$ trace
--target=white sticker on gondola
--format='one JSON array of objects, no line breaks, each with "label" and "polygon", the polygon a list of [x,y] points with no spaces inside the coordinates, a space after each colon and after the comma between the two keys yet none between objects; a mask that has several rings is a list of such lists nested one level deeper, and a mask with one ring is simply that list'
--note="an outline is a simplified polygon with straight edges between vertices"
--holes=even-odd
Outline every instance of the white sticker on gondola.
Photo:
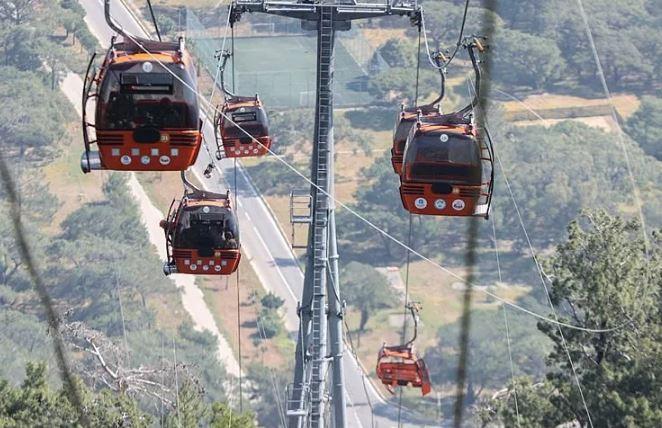
[{"label": "white sticker on gondola", "polygon": [[164,166],[169,164],[171,160],[169,156],[164,155],[159,158],[159,160],[160,164],[164,165]]},{"label": "white sticker on gondola", "polygon": [[141,163],[145,165],[149,164],[151,159],[150,158],[150,157],[146,155],[141,157]]},{"label": "white sticker on gondola", "polygon": [[150,62],[146,62],[142,64],[142,68],[144,72],[148,73],[152,71],[153,70],[153,66]]},{"label": "white sticker on gondola", "polygon": [[202,209],[202,210],[204,213],[208,213],[210,212],[210,208],[208,206],[204,206]]},{"label": "white sticker on gondola", "polygon": [[415,204],[416,208],[421,209],[422,209],[426,208],[427,204],[427,202],[425,198],[418,198],[415,200]]},{"label": "white sticker on gondola", "polygon": [[197,269],[197,265],[195,264],[191,264],[190,266],[190,270],[195,271]]},{"label": "white sticker on gondola", "polygon": [[460,211],[464,209],[465,207],[465,203],[464,201],[460,199],[455,199],[452,204],[452,208],[457,211]]},{"label": "white sticker on gondola", "polygon": [[446,201],[443,199],[436,199],[434,203],[435,208],[439,210],[441,210],[445,209],[446,205]]},{"label": "white sticker on gondola", "polygon": [[216,272],[220,272],[222,268],[221,267],[220,265],[216,265],[214,268],[214,269]]},{"label": "white sticker on gondola", "polygon": [[120,162],[124,165],[128,165],[130,164],[132,160],[130,156],[126,155],[124,155],[120,158]]},{"label": "white sticker on gondola", "polygon": [[207,271],[209,270],[209,266],[207,265],[205,265],[202,267],[203,271]]},{"label": "white sticker on gondola", "polygon": [[449,140],[449,136],[446,134],[441,134],[440,136],[440,140],[443,142],[447,142]]},{"label": "white sticker on gondola", "polygon": [[150,154],[153,156],[158,156],[159,154],[159,149],[157,148],[151,148],[150,150]]},{"label": "white sticker on gondola", "polygon": [[118,148],[112,148],[111,151],[112,156],[119,156],[120,154],[120,149]]}]

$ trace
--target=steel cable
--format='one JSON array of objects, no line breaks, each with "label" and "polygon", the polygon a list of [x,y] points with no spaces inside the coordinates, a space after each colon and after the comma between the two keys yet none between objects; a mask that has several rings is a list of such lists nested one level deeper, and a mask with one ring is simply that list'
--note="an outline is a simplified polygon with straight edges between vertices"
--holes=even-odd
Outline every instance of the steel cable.
[{"label": "steel cable", "polygon": [[[496,159],[501,171],[512,202],[514,207],[521,227],[528,245],[533,260],[540,278],[549,305],[561,339],[562,346],[565,351],[567,357],[576,383],[578,388],[584,409],[588,419],[589,425],[592,428],[593,426],[590,414],[583,392],[579,378],[561,327],[564,324],[559,321],[558,315],[553,303],[546,283],[544,279],[544,274],[531,240],[525,225],[518,205],[500,157],[497,152]],[[491,141],[488,125],[485,117],[483,125],[486,137]],[[470,90],[473,88],[470,85]]]},{"label": "steel cable", "polygon": [[29,244],[27,240],[21,216],[19,196],[4,157],[0,155],[0,175],[8,197],[10,206],[10,213],[19,254],[25,265],[41,304],[44,309],[50,333],[52,337],[57,362],[61,378],[65,387],[65,394],[78,413],[78,422],[84,426],[91,426],[89,419],[86,412],[82,393],[69,365],[64,342],[61,333],[61,320],[54,307],[52,299],[39,273]]},{"label": "steel cable", "polygon": [[147,2],[152,21],[159,41],[162,41],[161,36],[159,29],[158,24],[156,20],[154,12],[152,7],[151,0],[147,0]]},{"label": "steel cable", "polygon": [[[465,279],[416,250],[408,246],[369,220],[364,216],[346,204],[336,198],[317,185],[304,174],[282,157],[266,146],[238,124],[232,120],[230,116],[220,113],[223,117],[231,123],[254,142],[262,147],[271,155],[303,180],[333,200],[337,205],[341,207],[389,240],[446,273],[461,281],[466,282]],[[629,325],[629,322],[610,329],[599,329],[587,328],[554,320],[518,305],[502,297],[481,288],[477,290],[513,308],[546,322],[571,329],[593,333],[601,333],[614,331]],[[152,54],[138,41],[132,39],[144,52],[150,55],[155,62],[162,64],[159,59]],[[178,80],[201,97],[203,97],[197,90],[186,83],[172,72],[168,70],[174,78]],[[213,108],[209,102],[203,98],[203,102],[207,104],[209,108]]]},{"label": "steel cable", "polygon": [[[521,427],[518,401],[517,394],[517,386],[515,381],[514,366],[512,355],[510,334],[509,329],[506,305],[502,306],[507,346],[511,376],[511,381],[513,385],[513,389],[517,422],[518,428]],[[491,216],[491,222],[493,235],[494,249],[499,283],[502,283],[502,273],[501,268],[498,242],[496,232],[495,217],[493,213]]]}]

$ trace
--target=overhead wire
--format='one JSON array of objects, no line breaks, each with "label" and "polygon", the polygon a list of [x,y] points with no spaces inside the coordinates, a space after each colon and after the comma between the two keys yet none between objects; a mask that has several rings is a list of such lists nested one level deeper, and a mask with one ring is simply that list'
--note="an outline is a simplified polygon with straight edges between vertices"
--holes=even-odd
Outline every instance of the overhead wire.
[{"label": "overhead wire", "polygon": [[629,155],[624,139],[624,133],[621,127],[619,119],[610,90],[608,86],[601,62],[595,43],[586,12],[584,8],[582,0],[577,0],[578,7],[585,29],[586,34],[598,72],[599,79],[605,95],[608,101],[612,118],[618,129],[617,136],[617,140],[622,151],[624,159],[633,191],[633,195],[637,206],[639,219],[641,226],[646,256],[648,257],[650,252],[650,244],[646,228],[646,223],[643,211],[643,204],[639,187],[634,176]]},{"label": "overhead wire", "polygon": [[154,12],[152,7],[151,0],[147,0],[147,2],[152,21],[157,35],[159,41],[162,41],[161,36],[159,29],[158,24],[156,20]]},{"label": "overhead wire", "polygon": [[424,14],[421,12],[421,20],[423,28],[423,32],[425,40],[426,49],[428,53],[428,57],[431,64],[434,68],[445,68],[450,65],[459,50],[459,49],[462,44],[468,11],[469,4],[469,0],[465,0],[463,15],[457,41],[453,51],[449,58],[444,64],[443,66],[439,67],[431,56],[425,26]]},{"label": "overhead wire", "polygon": [[[240,411],[243,412],[242,376],[242,359],[241,336],[241,322],[240,299],[240,290],[239,292],[240,282],[239,278],[240,272],[238,268],[236,271],[237,303],[237,325],[238,335],[239,377],[239,387],[240,407]],[[238,197],[237,174],[237,158],[234,158],[233,171],[233,189],[235,202],[234,211],[238,212]],[[232,30],[232,34],[231,38],[232,42],[232,72],[233,88],[235,83],[234,62],[235,64],[234,49],[234,26],[231,26]],[[239,216],[236,215],[237,228],[239,228]],[[217,86],[215,82],[213,86]]]},{"label": "overhead wire", "polygon": [[[239,287],[240,285],[239,270],[236,270],[237,300],[238,347],[239,363],[239,383],[240,411],[243,411],[242,375],[243,377],[242,366],[241,327],[240,301]],[[278,388],[273,368],[269,367],[272,389],[277,404],[279,418],[283,428],[287,426],[285,413],[280,398],[280,392]],[[235,92],[236,79],[235,70],[234,26],[230,24],[231,8],[229,8],[228,21],[221,49],[224,52],[227,35],[227,29],[229,25],[231,31],[232,69],[232,82],[233,92]],[[238,183],[237,178],[238,162],[237,158],[233,158],[233,179],[234,201],[234,210],[238,211],[239,207],[238,200]],[[263,344],[268,340],[259,314],[256,309],[256,325],[258,329],[258,337]],[[217,86],[216,81],[218,77],[218,72],[217,74],[209,101],[210,105],[213,98],[213,91]],[[239,225],[239,220],[237,215],[237,225]],[[220,62],[217,71],[220,70]]]},{"label": "overhead wire", "polygon": [[[576,370],[561,328],[562,324],[559,320],[555,306],[554,306],[546,283],[543,276],[543,271],[525,225],[511,186],[506,172],[497,151],[495,157],[499,166],[511,200],[515,209],[520,226],[524,234],[526,240],[533,260],[540,278],[550,308],[561,339],[561,342],[567,356],[574,378],[576,382],[588,421],[591,428],[593,426],[590,414]],[[483,125],[486,137],[491,141],[491,137],[488,126],[487,117]],[[470,91],[474,88],[471,84],[469,87]]]},{"label": "overhead wire", "polygon": [[129,348],[126,330],[126,325],[125,320],[122,300],[121,295],[120,284],[118,276],[118,268],[116,263],[113,263],[114,267],[114,276],[119,307],[120,312],[124,347],[125,356],[128,361],[130,357]]},{"label": "overhead wire", "polygon": [[177,367],[177,360],[176,343],[174,335],[172,338],[173,354],[173,359],[174,365],[173,367],[174,371],[175,389],[176,397],[175,395],[176,401],[176,415],[179,427],[182,427],[181,422],[180,406],[179,385]]},{"label": "overhead wire", "polygon": [[431,66],[438,70],[444,70],[446,65],[439,65],[431,55],[431,50],[429,46],[425,24],[424,11],[421,6],[421,13],[420,18],[424,42],[426,49],[426,55]]},{"label": "overhead wire", "polygon": [[[328,193],[324,189],[317,185],[304,174],[282,157],[266,146],[235,122],[227,115],[221,112],[222,116],[253,141],[263,147],[270,154],[294,173],[309,184],[330,198],[338,205],[392,242],[446,273],[463,282],[467,282],[465,279],[416,250],[410,247],[375,224],[357,211]],[[623,327],[627,324],[607,329],[599,329],[587,328],[555,320],[527,309],[514,303],[509,300],[481,288],[477,290],[513,308],[546,322],[571,329],[593,333],[602,333],[614,331]],[[152,57],[155,62],[162,64],[161,61],[148,51],[140,42],[129,36],[142,50]],[[203,96],[194,88],[184,81],[171,71],[166,70],[182,83],[201,97]],[[204,103],[213,108],[207,100],[203,98]]]},{"label": "overhead wire", "polygon": [[54,307],[53,301],[39,273],[29,244],[27,240],[21,215],[20,202],[13,179],[3,156],[0,154],[0,175],[8,197],[10,207],[10,215],[19,254],[24,263],[39,299],[40,303],[44,309],[49,329],[52,338],[57,363],[62,381],[65,386],[65,394],[77,412],[78,422],[84,426],[91,426],[85,407],[79,384],[76,380],[70,368],[65,346],[61,331],[62,326],[60,317]]},{"label": "overhead wire", "polygon": [[497,88],[493,90],[499,93],[508,97],[524,107],[531,113],[539,120],[543,122],[543,124],[547,124],[544,118],[526,103],[517,97],[509,93],[504,91]]},{"label": "overhead wire", "polygon": [[[216,71],[212,88],[208,103],[212,104],[214,95],[217,87],[217,82],[220,76],[222,60],[222,56],[219,56],[217,63]],[[221,44],[221,53],[225,51],[225,47],[229,31],[228,31],[231,27],[231,14],[232,10],[230,6],[228,8],[228,13],[224,30],[224,35]],[[234,46],[232,48],[234,51]]]},{"label": "overhead wire", "polygon": [[[536,317],[547,322],[557,325],[563,341],[565,343],[562,332],[560,327],[562,326],[568,328],[584,331],[591,332],[604,332],[613,331],[620,327],[615,328],[611,329],[593,329],[585,328],[564,323],[559,321],[555,313],[554,312],[555,319],[553,320],[541,315],[528,310],[499,297],[488,292],[486,293],[506,304],[524,312],[528,314]],[[419,253],[413,250],[409,245],[405,245],[382,230],[366,219],[362,216],[351,209],[344,204],[338,201],[335,201],[340,205],[347,209],[351,213],[369,225],[374,229],[381,233],[385,236],[408,250],[408,255],[410,251],[425,260],[434,264],[438,267],[445,271],[447,271],[444,267],[433,262]],[[300,176],[305,179],[306,177],[301,174],[293,167],[270,150],[268,149],[269,152]],[[627,154],[627,150],[623,146],[629,173],[634,186],[636,188],[636,184],[629,164],[629,159]],[[541,279],[546,290],[546,286],[542,277],[541,268],[534,254],[534,258],[537,267],[541,276]],[[240,127],[237,127],[240,129],[247,135],[252,138],[258,143],[260,142],[255,139],[247,132]],[[580,389],[580,393],[585,406],[586,406],[585,400],[581,391],[581,387],[578,381],[578,385]],[[592,422],[590,418],[590,414],[586,408],[588,419],[589,417],[589,423],[592,427]],[[503,165],[501,164],[501,160],[497,157],[499,163],[502,170],[503,170]],[[587,28],[587,31],[592,42],[592,38],[590,35],[590,29]],[[586,24],[587,24],[585,13],[582,14]],[[641,214],[641,206],[639,206],[641,218],[644,214]],[[573,366],[573,373],[574,371],[574,365],[571,360],[571,366]],[[580,6],[583,13],[583,9],[581,5],[581,1],[579,1]],[[521,215],[517,209],[519,217],[521,221]],[[597,53],[594,49],[594,53],[597,58]],[[530,244],[530,241],[527,233],[527,239]],[[598,67],[601,68],[601,67],[598,60]],[[605,88],[607,92],[608,92],[608,88]],[[570,357],[569,353],[566,348],[569,357]],[[323,192],[323,189],[318,189]],[[643,223],[643,217],[642,219],[642,225]],[[455,56],[453,55],[451,58]],[[465,15],[466,17],[466,10]],[[635,192],[637,193],[636,189]],[[549,293],[548,296],[549,299]]]},{"label": "overhead wire", "polygon": [[[506,173],[498,153],[497,152],[496,157],[498,163],[512,202],[514,207],[526,240],[528,244],[530,252],[538,273],[549,305],[556,323],[561,340],[562,345],[569,361],[570,366],[577,385],[584,408],[589,422],[589,426],[593,427],[592,421],[577,372],[564,336],[561,328],[563,324],[559,322],[557,312],[552,300],[544,278],[542,270],[536,253],[524,224],[523,219]],[[485,130],[489,137],[489,131],[486,123]]]},{"label": "overhead wire", "polygon": [[550,307],[561,339],[562,344],[570,364],[580,395],[588,420],[590,427],[594,427],[592,421],[590,414],[583,392],[579,378],[562,330],[563,323],[559,322],[558,315],[553,303],[545,280],[543,276],[543,272],[529,236],[523,221],[519,207],[514,197],[514,195],[499,155],[497,153],[496,158],[497,160],[516,212],[522,229],[524,233],[533,260],[537,270]]},{"label": "overhead wire", "polygon": [[459,428],[462,426],[463,414],[465,403],[465,387],[469,362],[469,340],[471,325],[471,311],[473,291],[472,285],[474,276],[474,267],[476,263],[476,250],[478,234],[478,217],[472,216],[469,221],[467,233],[467,247],[464,264],[467,268],[467,281],[464,290],[462,304],[462,314],[460,320],[459,355],[456,376],[456,385],[455,400],[453,414],[453,423],[455,428]]},{"label": "overhead wire", "polygon": [[[403,314],[403,320],[401,338],[401,344],[406,342],[407,321],[408,317],[409,291],[409,278],[411,254],[411,251],[406,251],[406,264],[405,287]],[[421,45],[421,27],[419,27],[418,37],[417,60],[416,73],[414,106],[418,105],[420,81],[420,67]],[[409,212],[408,219],[408,246],[412,247],[413,219],[413,214]],[[399,388],[397,426],[401,427],[402,402],[403,392],[403,388]],[[421,13],[421,22],[422,20],[422,11]]]},{"label": "overhead wire", "polygon": [[[622,150],[624,155],[626,166],[638,207],[644,240],[645,251],[648,252],[648,237],[645,228],[641,201],[639,193],[630,164],[628,153],[623,140],[623,134],[615,109],[612,98],[607,85],[588,22],[581,0],[577,0],[582,17],[600,76],[602,85],[612,110],[612,117],[619,129],[618,138]],[[532,253],[534,260],[541,282],[545,288],[549,304],[553,307],[546,288],[545,278],[550,279],[538,261],[525,228],[521,214],[514,198],[512,190],[508,181],[502,164],[500,158],[498,158],[499,165],[504,174],[507,186],[517,212],[520,223]],[[559,325],[559,333],[563,346],[568,357],[573,374],[579,390],[581,399],[586,413],[589,425],[593,426],[591,418],[581,386],[563,334]],[[544,119],[527,104],[516,97],[503,91],[499,92],[523,105],[540,120],[544,123]]]},{"label": "overhead wire", "polygon": [[236,280],[236,298],[237,310],[236,314],[237,322],[237,329],[238,351],[238,359],[239,373],[238,377],[239,395],[239,402],[240,412],[243,412],[243,385],[242,359],[241,326],[240,290],[239,269],[235,272]]},{"label": "overhead wire", "polygon": [[[284,428],[287,426],[285,413],[280,399],[281,393],[277,385],[277,384],[273,367],[268,367],[271,377],[272,391],[274,395],[278,409],[279,417]],[[258,329],[258,336],[261,342],[264,344],[268,341],[262,320],[259,313],[256,307],[256,325]]]},{"label": "overhead wire", "polygon": [[[406,261],[405,287],[403,320],[401,338],[401,343],[406,343],[406,335],[408,314],[409,294],[410,265],[411,257],[411,252],[407,250]],[[399,428],[401,427],[402,400],[403,388],[399,388],[398,409],[398,415],[397,419]],[[413,227],[413,214],[409,212],[408,219],[409,223],[408,232],[408,246],[411,246]]]},{"label": "overhead wire", "polygon": [[[371,427],[376,428],[374,410],[372,402],[366,384],[366,375],[362,368],[358,367],[361,373],[362,384],[367,403],[370,409],[371,421]],[[357,362],[359,361],[357,351],[354,344],[348,324],[346,318],[343,318],[343,323],[345,328],[345,332],[346,339],[350,346],[350,349],[354,358]]]},{"label": "overhead wire", "polygon": [[[461,428],[462,424],[465,404],[465,387],[470,359],[469,348],[472,314],[473,284],[477,259],[479,220],[477,216],[472,216],[467,227],[467,245],[464,260],[464,265],[467,271],[462,302],[462,314],[460,319],[459,346],[459,354],[456,375],[456,396],[453,408],[453,424],[455,428]],[[478,129],[482,128],[486,129],[487,115],[487,101],[491,87],[491,79],[480,79],[480,87],[476,87],[473,99],[477,102],[475,106],[473,100],[470,105],[473,117]],[[479,131],[477,138],[482,152],[484,147],[492,147],[492,143],[489,139],[489,135],[485,135]],[[476,79],[480,77],[479,70],[474,58],[473,47],[469,47],[469,54],[475,67]],[[485,67],[485,74],[489,76],[491,62],[488,57]],[[488,145],[484,144],[486,136],[488,140]],[[489,185],[492,186],[493,174]],[[489,205],[486,211],[489,215]],[[458,46],[462,42],[458,40]]]},{"label": "overhead wire", "polygon": [[[507,309],[505,305],[502,305],[507,346],[511,378],[511,382],[513,386],[514,401],[516,413],[517,426],[521,427],[519,408],[517,393],[517,385],[515,381],[514,369],[514,365],[512,356],[511,341],[508,322]],[[500,262],[499,247],[497,238],[495,217],[493,213],[490,220],[491,222],[493,235],[494,249],[499,283],[503,282]]]},{"label": "overhead wire", "polygon": [[[163,333],[161,332],[160,336],[161,344],[161,381],[162,385],[165,385],[166,372],[167,364],[166,366],[165,347],[165,342]],[[159,410],[159,425],[164,428],[165,421],[164,400],[160,399],[159,402],[160,403]]]},{"label": "overhead wire", "polygon": [[[345,342],[349,344],[351,353],[356,361],[359,361],[358,355],[351,335],[351,331],[348,325],[346,316],[343,316],[342,321],[343,319]],[[364,393],[369,407],[371,411],[371,427],[374,428],[376,427],[374,415],[374,409],[365,382],[366,374],[360,365],[359,368],[361,375]],[[328,275],[331,281],[335,299],[342,307],[342,303],[338,294],[338,284],[335,283],[334,275]],[[326,265],[328,270],[330,271],[331,267],[327,258]]]}]

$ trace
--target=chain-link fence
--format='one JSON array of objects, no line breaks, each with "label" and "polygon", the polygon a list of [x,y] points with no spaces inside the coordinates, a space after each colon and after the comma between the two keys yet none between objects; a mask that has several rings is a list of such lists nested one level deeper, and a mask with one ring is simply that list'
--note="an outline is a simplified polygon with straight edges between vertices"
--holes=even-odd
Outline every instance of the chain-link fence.
[{"label": "chain-link fence", "polygon": [[[235,37],[235,72],[236,80],[234,87],[237,94],[258,94],[270,108],[282,108],[311,107],[315,106],[316,74],[316,40],[313,32],[302,32],[300,24],[295,22],[296,28],[289,19],[276,19],[251,23],[250,28],[241,28],[241,37]],[[367,48],[360,48],[359,31],[339,36],[335,54],[335,104],[340,107],[368,105],[374,103],[374,98],[367,91],[368,76],[370,60]],[[223,40],[218,35],[218,28],[213,31],[206,29],[194,12],[188,9],[186,13],[186,34],[188,46],[196,57],[201,67],[207,70],[212,76],[216,73],[217,61],[214,56],[221,47]],[[233,83],[231,73],[227,70],[226,83],[231,87]],[[230,49],[230,40],[226,40],[226,49]]]}]

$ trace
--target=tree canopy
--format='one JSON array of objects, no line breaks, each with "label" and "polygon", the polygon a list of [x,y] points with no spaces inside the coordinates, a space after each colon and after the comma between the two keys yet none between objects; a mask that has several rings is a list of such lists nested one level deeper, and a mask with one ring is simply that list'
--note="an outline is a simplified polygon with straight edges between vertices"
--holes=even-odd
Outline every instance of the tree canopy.
[{"label": "tree canopy", "polygon": [[[535,329],[535,320],[529,316],[509,309],[499,308],[495,310],[473,310],[469,343],[469,359],[467,379],[468,388],[467,405],[473,404],[484,389],[498,388],[508,383],[511,377],[510,357],[506,338],[505,315],[507,318],[514,372],[515,376],[528,375],[539,377],[545,372],[544,356],[550,349],[551,342]],[[425,358],[433,383],[439,387],[455,384],[458,360],[460,321],[440,328],[437,335],[438,344],[426,351]],[[506,310],[507,314],[502,313]]]},{"label": "tree canopy", "polygon": [[[541,322],[537,326],[555,344],[546,361],[549,370],[542,386],[533,385],[530,381],[515,384],[520,402],[519,413],[524,420],[548,420],[560,422],[578,421],[582,427],[588,425],[588,415],[583,405],[584,399],[594,426],[630,426],[653,427],[662,424],[662,393],[659,387],[659,380],[662,373],[659,360],[662,355],[662,319],[660,312],[660,293],[662,289],[662,249],[659,232],[653,233],[647,249],[638,224],[598,211],[585,213],[568,227],[568,240],[558,245],[555,253],[546,263],[547,272],[551,278],[551,299],[560,314],[560,320],[583,328],[605,330],[598,333],[565,328]],[[488,420],[514,421],[510,399],[492,401]]]},{"label": "tree canopy", "polygon": [[637,110],[627,121],[624,131],[629,137],[638,143],[645,153],[656,158],[662,162],[662,99],[655,97],[643,97],[641,104]]},{"label": "tree canopy", "polygon": [[345,266],[341,272],[341,280],[343,296],[347,301],[349,305],[354,307],[360,311],[360,315],[359,331],[364,331],[366,325],[371,315],[378,309],[393,306],[396,300],[392,289],[391,289],[386,277],[371,266],[356,262],[350,262]]}]

